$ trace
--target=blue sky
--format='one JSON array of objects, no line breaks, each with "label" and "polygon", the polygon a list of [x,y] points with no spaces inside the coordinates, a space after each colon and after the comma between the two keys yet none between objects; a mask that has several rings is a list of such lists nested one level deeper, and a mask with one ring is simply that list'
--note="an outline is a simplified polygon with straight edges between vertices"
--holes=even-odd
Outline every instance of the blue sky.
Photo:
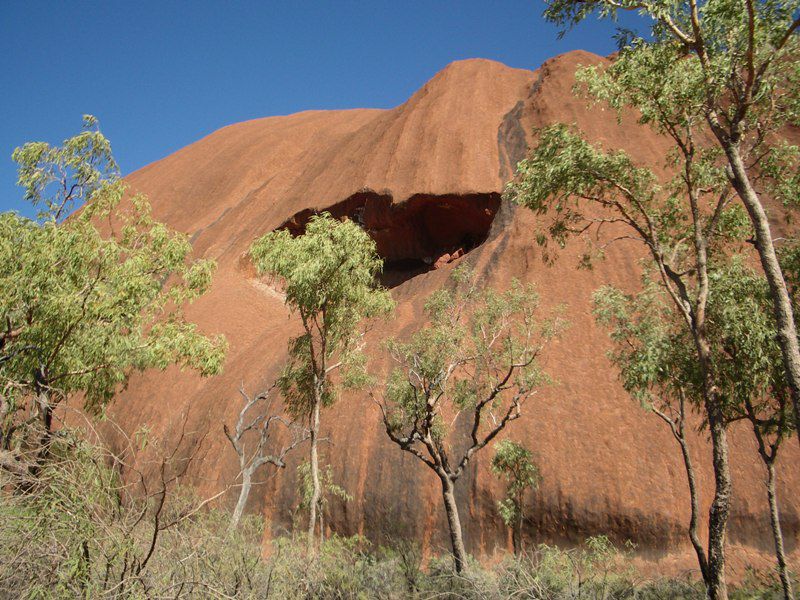
[{"label": "blue sky", "polygon": [[613,25],[591,20],[558,41],[556,28],[540,18],[544,5],[541,1],[342,1],[336,2],[264,1],[83,2],[0,0],[0,186],[0,210],[12,209],[31,214],[15,184],[16,172],[9,154],[25,141],[42,140],[57,143],[79,130],[84,112],[98,117],[124,175],[161,158],[227,124],[264,116],[288,114],[302,110],[365,107],[389,108],[398,105],[451,60],[477,57],[490,58],[515,67],[535,68],[549,57],[578,48],[606,55],[614,50]]}]

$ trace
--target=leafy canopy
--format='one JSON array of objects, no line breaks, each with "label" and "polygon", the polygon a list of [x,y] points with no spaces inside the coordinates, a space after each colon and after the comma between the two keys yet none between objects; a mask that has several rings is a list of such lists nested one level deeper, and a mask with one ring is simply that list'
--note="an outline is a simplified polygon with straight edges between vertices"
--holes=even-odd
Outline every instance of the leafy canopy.
[{"label": "leafy canopy", "polygon": [[619,11],[637,11],[649,25],[649,34],[641,36],[629,31],[621,31],[618,37],[619,55],[608,69],[593,67],[578,72],[577,77],[591,96],[617,109],[632,108],[639,112],[640,121],[671,137],[680,137],[682,128],[706,124],[718,143],[706,140],[711,157],[719,157],[723,146],[737,147],[753,179],[761,182],[768,191],[785,202],[796,202],[800,177],[798,173],[800,150],[777,135],[786,126],[800,124],[800,43],[797,33],[800,22],[800,2],[793,0],[758,2],[754,0],[675,1],[667,0],[550,0],[544,16],[562,27],[562,33],[592,14],[614,19]]},{"label": "leafy canopy", "polygon": [[[454,281],[465,285],[454,290],[442,289],[434,293],[424,306],[430,323],[414,334],[408,342],[389,340],[388,346],[396,361],[403,365],[394,369],[388,382],[387,395],[396,409],[393,413],[398,428],[411,426],[427,415],[429,395],[437,401],[444,399],[457,411],[474,409],[477,402],[490,394],[513,364],[520,363],[512,372],[503,389],[517,388],[526,395],[545,378],[533,358],[540,349],[536,328],[535,316],[539,305],[539,295],[531,284],[525,286],[514,280],[511,289],[501,294],[490,289],[479,292],[470,269],[462,267],[454,272]],[[447,433],[441,414],[442,407],[436,405],[436,424],[431,430],[435,438],[442,439]],[[555,325],[549,323],[544,326],[543,337],[548,338],[554,334]],[[502,398],[499,394],[492,406],[499,409]]]},{"label": "leafy canopy", "polygon": [[[559,123],[541,130],[539,143],[530,156],[517,165],[517,178],[507,186],[507,197],[541,215],[548,214],[547,229],[537,232],[537,243],[546,249],[550,239],[563,248],[570,236],[595,233],[582,236],[588,247],[582,259],[582,266],[590,267],[593,260],[602,255],[608,244],[622,240],[633,240],[645,244],[656,260],[667,261],[674,260],[674,272],[681,272],[680,263],[695,260],[685,241],[693,238],[695,225],[701,228],[708,241],[709,254],[736,239],[741,239],[747,230],[747,216],[739,206],[731,204],[729,191],[722,168],[694,157],[684,161],[683,170],[664,183],[647,167],[636,165],[624,151],[607,151],[586,141],[580,133]],[[691,191],[698,196],[696,205],[703,205],[696,214],[687,197],[686,169],[689,170]],[[600,243],[601,231],[605,228],[612,232]],[[625,225],[624,232],[611,227]],[[554,255],[545,254],[551,261]]]},{"label": "leafy canopy", "polygon": [[[30,394],[47,391],[53,403],[77,391],[84,394],[87,409],[100,409],[124,383],[132,369],[163,368],[176,363],[208,375],[220,371],[226,347],[223,337],[206,337],[183,314],[183,305],[201,295],[209,286],[215,265],[211,260],[191,260],[191,245],[186,235],[175,232],[152,217],[148,203],[142,195],[124,199],[125,188],[112,157],[108,140],[97,130],[94,118],[85,118],[86,130],[58,147],[39,142],[27,144],[13,152],[19,166],[19,185],[26,190],[26,198],[41,208],[37,222],[10,212],[0,214],[0,398],[12,416]],[[80,202],[82,209],[64,218]]]},{"label": "leafy canopy", "polygon": [[[785,402],[787,394],[782,356],[775,335],[775,324],[766,281],[738,256],[729,261],[711,270],[707,323],[707,335],[712,353],[712,361],[726,417],[730,420],[744,418],[748,403],[760,417],[767,431],[775,432],[778,421],[782,422],[780,436],[791,431],[791,419],[786,418],[791,406]],[[609,356],[620,371],[624,388],[646,405],[665,410],[682,395],[698,406],[702,401],[702,382],[695,355],[694,342],[669,309],[663,289],[645,278],[644,290],[632,296],[608,285],[595,292],[595,315],[599,322],[610,328],[614,347]]]},{"label": "leafy canopy", "polygon": [[[436,471],[444,469],[454,481],[474,454],[490,442],[513,420],[520,416],[522,404],[547,379],[536,360],[546,343],[562,330],[565,324],[558,314],[539,320],[539,296],[533,286],[514,281],[508,291],[479,290],[475,276],[467,266],[461,266],[453,272],[455,289],[442,289],[433,294],[424,306],[429,322],[406,342],[391,339],[387,345],[397,365],[388,378],[381,407],[387,434],[402,449],[412,453]],[[468,446],[456,462],[448,458],[451,428],[461,414],[466,415],[470,430]]]},{"label": "leafy canopy", "polygon": [[290,342],[290,362],[281,379],[281,388],[292,409],[298,414],[307,414],[314,385],[323,385],[323,403],[333,403],[335,390],[328,376],[332,370],[342,367],[343,384],[357,386],[364,382],[363,358],[359,343],[363,336],[359,326],[365,319],[387,314],[393,307],[391,296],[375,279],[382,269],[382,261],[377,254],[375,243],[364,230],[351,221],[338,221],[326,213],[311,218],[303,235],[294,237],[286,230],[270,232],[254,242],[251,252],[257,271],[280,279],[286,295],[286,304],[300,315],[305,332]]}]

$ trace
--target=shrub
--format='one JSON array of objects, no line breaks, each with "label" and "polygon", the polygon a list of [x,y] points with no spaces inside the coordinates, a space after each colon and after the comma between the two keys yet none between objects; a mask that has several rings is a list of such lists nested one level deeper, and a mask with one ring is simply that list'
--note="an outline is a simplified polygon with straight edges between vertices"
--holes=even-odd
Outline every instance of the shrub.
[{"label": "shrub", "polygon": [[[51,460],[44,466],[34,484],[21,491],[0,483],[0,597],[41,598],[222,598],[300,600],[424,599],[451,600],[497,600],[515,598],[543,600],[670,600],[704,598],[703,586],[687,580],[669,579],[643,580],[630,565],[628,552],[619,550],[605,537],[590,538],[582,547],[566,550],[544,544],[519,556],[508,555],[491,569],[470,558],[463,572],[455,572],[449,556],[434,556],[423,565],[421,547],[413,540],[393,541],[387,546],[375,548],[365,538],[333,536],[320,544],[315,561],[309,560],[304,538],[282,537],[273,540],[268,558],[262,557],[262,519],[247,516],[234,531],[229,527],[230,515],[175,484],[177,477],[185,471],[185,465],[160,461],[155,485],[143,478],[127,484],[110,465],[123,463],[122,458],[90,444],[73,432],[61,431],[54,442]],[[779,588],[774,577],[752,572],[742,588],[731,593],[733,599],[778,597]],[[179,457],[177,450],[166,454]]]}]

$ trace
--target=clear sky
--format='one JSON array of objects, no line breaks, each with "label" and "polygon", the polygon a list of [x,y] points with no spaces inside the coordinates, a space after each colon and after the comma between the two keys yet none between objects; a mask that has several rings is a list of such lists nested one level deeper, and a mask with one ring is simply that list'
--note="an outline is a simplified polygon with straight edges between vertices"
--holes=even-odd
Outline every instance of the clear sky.
[{"label": "clear sky", "polygon": [[494,59],[514,67],[535,68],[551,56],[579,48],[605,55],[614,50],[612,25],[591,20],[558,41],[556,28],[541,19],[544,2],[507,0],[459,1],[432,0],[292,1],[107,1],[103,2],[0,0],[0,210],[14,209],[31,215],[16,184],[16,169],[9,156],[15,147],[33,139],[57,143],[79,130],[84,112],[98,116],[103,131],[110,139],[124,175],[165,156],[227,124],[265,116],[289,114],[300,110],[397,106],[452,60],[479,57]]}]

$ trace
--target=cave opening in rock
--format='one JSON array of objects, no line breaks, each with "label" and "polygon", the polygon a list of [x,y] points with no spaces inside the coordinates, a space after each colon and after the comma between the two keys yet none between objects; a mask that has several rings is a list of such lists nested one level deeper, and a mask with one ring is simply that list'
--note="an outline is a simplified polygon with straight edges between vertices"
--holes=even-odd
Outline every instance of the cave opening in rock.
[{"label": "cave opening in rock", "polygon": [[487,239],[491,225],[500,205],[500,193],[487,193],[440,195],[417,194],[400,204],[393,204],[391,195],[363,190],[332,206],[318,211],[306,209],[297,213],[281,225],[278,229],[288,229],[293,236],[302,234],[311,216],[320,212],[328,212],[337,219],[347,218],[359,224],[375,240],[378,253],[384,261],[384,271],[381,279],[384,286],[395,287],[415,276],[454,261],[476,248]]}]

